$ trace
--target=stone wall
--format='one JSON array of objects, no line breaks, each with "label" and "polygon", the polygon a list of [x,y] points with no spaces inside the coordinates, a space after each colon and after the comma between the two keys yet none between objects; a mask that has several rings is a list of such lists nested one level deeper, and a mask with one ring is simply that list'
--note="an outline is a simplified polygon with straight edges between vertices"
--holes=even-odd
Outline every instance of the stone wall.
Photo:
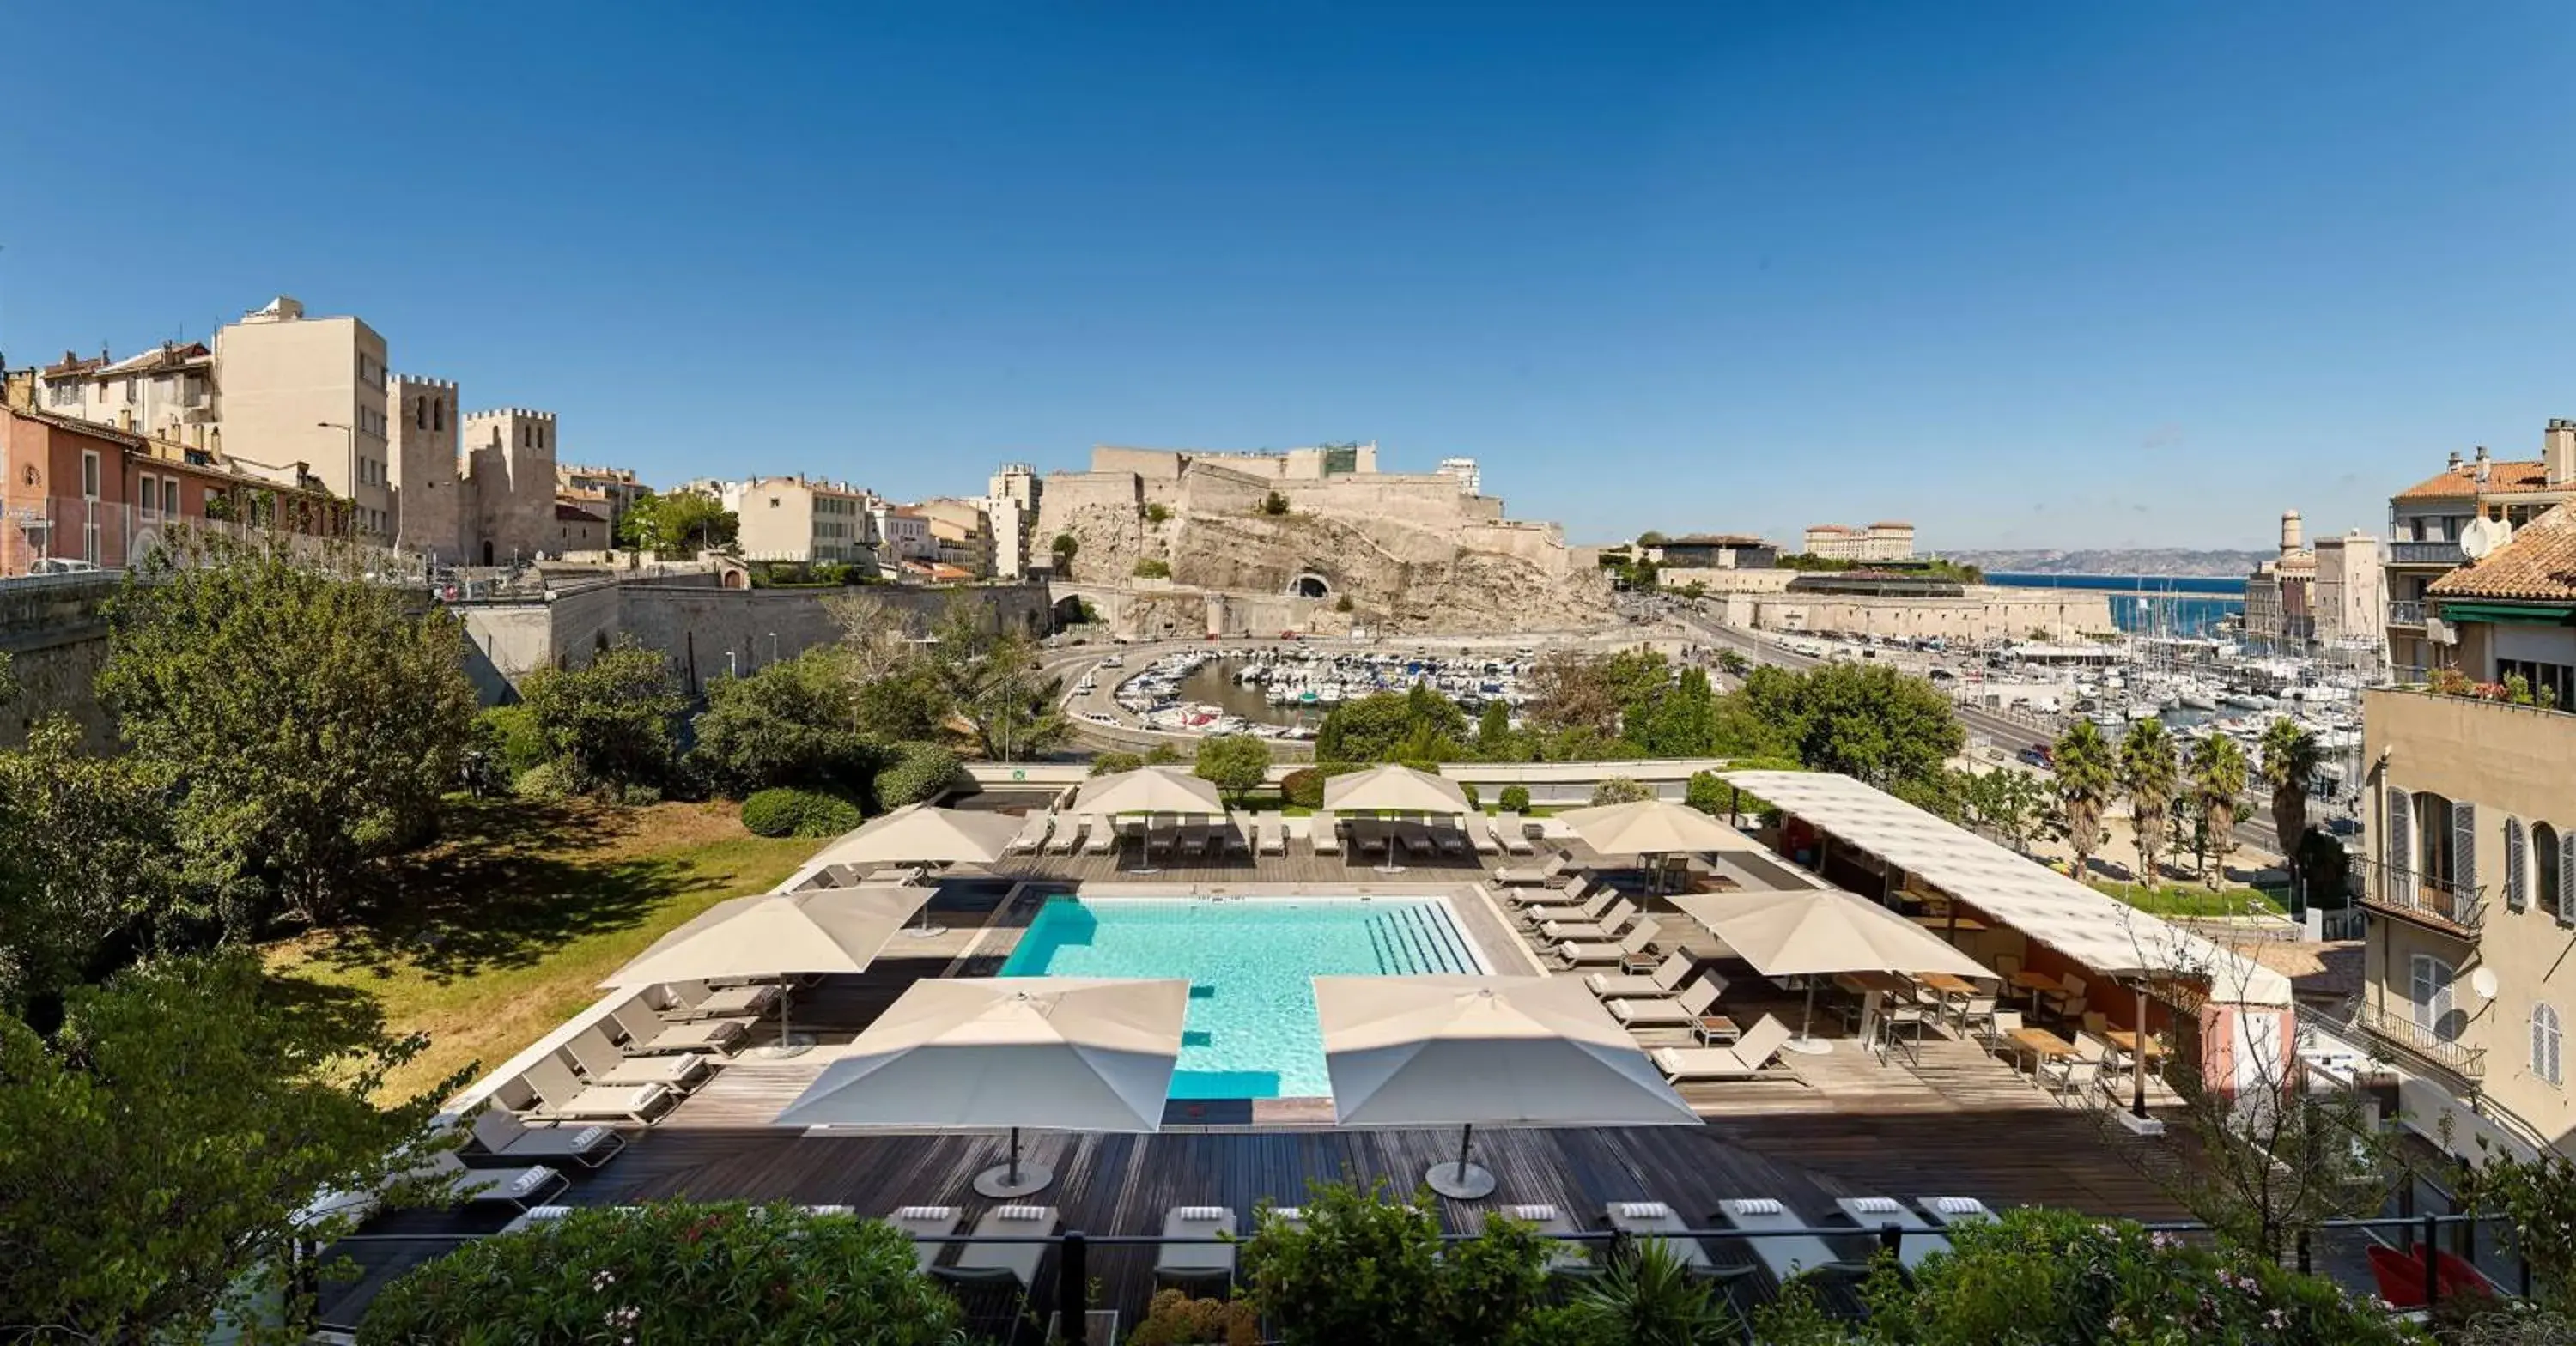
[{"label": "stone wall", "polygon": [[67,716],[81,726],[87,747],[102,751],[113,745],[113,725],[93,690],[94,679],[106,661],[108,645],[104,606],[122,583],[116,575],[96,574],[11,580],[0,584],[0,652],[7,653],[18,694],[0,707],[0,746],[16,746],[36,722],[58,715]]}]

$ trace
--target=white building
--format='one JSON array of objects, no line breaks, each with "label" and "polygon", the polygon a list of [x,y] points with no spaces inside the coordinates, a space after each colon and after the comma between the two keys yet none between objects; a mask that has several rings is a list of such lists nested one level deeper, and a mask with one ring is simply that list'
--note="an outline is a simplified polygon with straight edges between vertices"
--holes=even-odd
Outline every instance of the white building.
[{"label": "white building", "polygon": [[1832,524],[1809,525],[1804,531],[1805,553],[1821,558],[1860,561],[1887,561],[1910,560],[1915,554],[1915,528],[1909,523],[1898,521],[1883,521],[1860,527]]},{"label": "white building", "polygon": [[716,489],[724,507],[738,515],[738,545],[745,560],[808,564],[820,562],[874,566],[875,553],[869,506],[873,497],[845,483],[798,476],[781,476],[722,483]]},{"label": "white building", "polygon": [[1461,483],[1462,494],[1470,495],[1481,495],[1481,471],[1478,461],[1471,457],[1451,457],[1440,460],[1435,470],[1437,474],[1453,477]]}]

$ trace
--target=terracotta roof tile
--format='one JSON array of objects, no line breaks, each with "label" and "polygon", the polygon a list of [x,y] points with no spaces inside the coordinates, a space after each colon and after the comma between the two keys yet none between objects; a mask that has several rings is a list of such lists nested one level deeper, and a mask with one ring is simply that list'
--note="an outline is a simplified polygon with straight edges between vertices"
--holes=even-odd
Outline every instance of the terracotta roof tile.
[{"label": "terracotta roof tile", "polygon": [[2464,463],[2397,493],[2395,499],[2473,498],[2483,490],[2489,494],[2548,489],[2545,464],[2538,460],[2491,460],[2489,480],[2481,487],[2474,477],[2474,464]]},{"label": "terracotta roof tile", "polygon": [[555,507],[556,520],[568,522],[583,522],[604,524],[606,520],[574,505],[558,501]]},{"label": "terracotta roof tile", "polygon": [[2459,566],[2430,585],[2426,593],[2437,598],[2576,601],[2576,511],[2559,504],[2518,530],[2510,541],[2475,563]]}]

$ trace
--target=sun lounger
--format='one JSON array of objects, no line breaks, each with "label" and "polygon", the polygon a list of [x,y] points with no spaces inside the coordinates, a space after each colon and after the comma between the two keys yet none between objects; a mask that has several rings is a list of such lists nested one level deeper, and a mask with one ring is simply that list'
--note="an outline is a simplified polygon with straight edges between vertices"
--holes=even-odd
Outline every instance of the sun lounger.
[{"label": "sun lounger", "polygon": [[[1822,1239],[1812,1234],[1774,1233],[1765,1237],[1742,1240],[1750,1252],[1770,1271],[1777,1282],[1785,1283],[1803,1273],[1865,1271],[1867,1264],[1839,1258]],[[1747,1230],[1795,1230],[1807,1227],[1809,1222],[1776,1199],[1760,1198],[1722,1201],[1717,1217],[1736,1228]]]},{"label": "sun lounger", "polygon": [[1005,855],[1028,855],[1040,853],[1049,835],[1052,825],[1052,816],[1043,812],[1032,812],[1027,817],[1022,828],[1005,848]]},{"label": "sun lounger", "polygon": [[1556,944],[1552,952],[1568,966],[1584,966],[1598,964],[1615,964],[1632,955],[1646,952],[1659,931],[1659,921],[1653,917],[1645,917],[1637,921],[1618,942],[1567,942]]},{"label": "sun lounger", "polygon": [[1992,1221],[1997,1218],[1994,1212],[1978,1199],[1969,1197],[1917,1197],[1916,1202],[1931,1221],[1946,1228]]},{"label": "sun lounger", "polygon": [[1075,854],[1080,850],[1084,838],[1086,818],[1060,816],[1055,819],[1050,833],[1041,846],[1041,853],[1052,856],[1067,856]]},{"label": "sun lounger", "polygon": [[1551,921],[1597,921],[1621,895],[1606,885],[1597,885],[1588,876],[1577,880],[1574,886],[1561,892],[1549,891],[1539,895],[1562,899],[1550,902],[1533,902],[1522,905],[1519,915],[1525,922],[1540,923]]},{"label": "sun lounger", "polygon": [[526,1209],[506,1223],[499,1232],[505,1234],[516,1233],[535,1225],[541,1225],[566,1218],[575,1208],[568,1205],[536,1205]]},{"label": "sun lounger", "polygon": [[[968,1283],[1013,1282],[1025,1291],[1034,1286],[1039,1266],[1049,1245],[1038,1242],[977,1242],[967,1242],[953,1265],[934,1268],[931,1274],[949,1280]],[[977,1239],[993,1238],[1051,1236],[1060,1230],[1061,1220],[1056,1207],[1005,1205],[990,1210],[974,1227]]]},{"label": "sun lounger", "polygon": [[1443,826],[1432,831],[1432,840],[1442,855],[1462,857],[1468,853],[1467,835],[1470,824],[1467,819],[1461,817],[1454,826]]},{"label": "sun lounger", "polygon": [[1606,1207],[1607,1220],[1614,1229],[1643,1241],[1650,1240],[1663,1244],[1695,1275],[1715,1275],[1718,1268],[1698,1239],[1684,1236],[1688,1224],[1663,1202],[1613,1202]]},{"label": "sun lounger", "polygon": [[1154,1268],[1157,1281],[1184,1284],[1212,1282],[1231,1283],[1236,1267],[1236,1245],[1229,1241],[1204,1241],[1231,1238],[1238,1231],[1235,1211],[1223,1206],[1183,1206],[1170,1209],[1166,1218]]},{"label": "sun lounger", "polygon": [[1258,1212],[1258,1219],[1265,1221],[1274,1221],[1288,1228],[1302,1228],[1306,1222],[1305,1214],[1302,1207],[1292,1206],[1272,1206]]},{"label": "sun lounger", "polygon": [[1607,1008],[1626,1028],[1659,1027],[1689,1027],[1711,1012],[1721,988],[1705,978],[1686,985],[1675,997],[1664,999],[1625,999],[1608,1002]]},{"label": "sun lounger", "polygon": [[1211,830],[1206,824],[1190,823],[1182,826],[1178,831],[1176,846],[1180,854],[1194,857],[1203,855],[1207,849]]},{"label": "sun lounger", "polygon": [[1256,831],[1263,825],[1257,817],[1245,820],[1241,825],[1230,824],[1223,827],[1222,835],[1228,854],[1251,855],[1253,848],[1253,837],[1247,834],[1247,828]]},{"label": "sun lounger", "polygon": [[626,1120],[644,1126],[678,1100],[676,1092],[659,1084],[606,1086],[583,1084],[560,1059],[548,1058],[534,1063],[519,1077],[540,1101],[539,1116],[563,1120]]},{"label": "sun lounger", "polygon": [[1288,851],[1288,822],[1282,814],[1275,812],[1260,814],[1261,831],[1257,847],[1258,853],[1272,855],[1286,855]]},{"label": "sun lounger", "polygon": [[1383,822],[1373,819],[1352,819],[1349,824],[1354,849],[1362,855],[1379,854],[1391,854],[1393,847],[1393,839],[1390,831]]},{"label": "sun lounger", "polygon": [[1560,850],[1539,867],[1499,867],[1494,872],[1495,881],[1510,886],[1556,886],[1568,876],[1571,866],[1571,854]]},{"label": "sun lounger", "polygon": [[1596,1269],[1585,1246],[1568,1237],[1580,1232],[1574,1221],[1554,1205],[1545,1204],[1504,1205],[1494,1213],[1503,1218],[1532,1225],[1538,1234],[1552,1239],[1545,1269],[1554,1274],[1574,1275],[1592,1272]]},{"label": "sun lounger", "polygon": [[1088,835],[1081,852],[1087,856],[1102,856],[1115,854],[1120,838],[1120,830],[1113,819],[1089,814],[1085,819]]},{"label": "sun lounger", "polygon": [[1757,1079],[1792,1035],[1789,1029],[1775,1017],[1767,1015],[1730,1047],[1658,1048],[1648,1052],[1651,1061],[1674,1083],[1696,1080],[1737,1079]]},{"label": "sun lounger", "polygon": [[623,1048],[629,1055],[645,1055],[729,1050],[741,1041],[754,1021],[746,1019],[715,1019],[667,1026],[653,1038],[628,1041]]},{"label": "sun lounger", "polygon": [[948,1246],[946,1239],[955,1234],[963,1222],[963,1214],[956,1206],[900,1206],[888,1219],[889,1224],[915,1241],[917,1268],[927,1274]]},{"label": "sun lounger", "polygon": [[1509,855],[1534,855],[1535,848],[1527,836],[1524,819],[1517,812],[1500,812],[1493,818],[1491,829],[1496,840]]},{"label": "sun lounger", "polygon": [[589,1084],[609,1086],[660,1084],[686,1093],[709,1078],[719,1057],[712,1053],[688,1053],[629,1057],[619,1050],[596,1025],[576,1035],[565,1048]]},{"label": "sun lounger", "polygon": [[456,1204],[503,1204],[522,1211],[569,1186],[569,1180],[550,1167],[535,1165],[523,1168],[478,1170],[467,1167],[452,1151],[439,1151],[412,1173],[444,1184],[444,1193]]},{"label": "sun lounger", "polygon": [[1503,853],[1503,846],[1493,833],[1491,820],[1481,815],[1472,815],[1462,821],[1466,831],[1466,839],[1479,856],[1497,855]]},{"label": "sun lounger", "polygon": [[474,1142],[494,1157],[530,1161],[571,1160],[594,1169],[625,1147],[626,1139],[613,1128],[599,1125],[576,1127],[530,1127],[508,1110],[489,1106],[475,1116],[471,1129]]},{"label": "sun lounger", "polygon": [[[1651,974],[1590,973],[1585,976],[1586,986],[1599,998],[1605,1000],[1632,998],[1660,998],[1675,994],[1697,965],[1697,959],[1687,951],[1677,950],[1664,958]],[[1721,994],[1726,982],[1712,973],[1708,979],[1717,983]]]},{"label": "sun lounger", "polygon": [[1319,855],[1338,855],[1341,851],[1337,816],[1331,811],[1318,811],[1309,818],[1309,840],[1314,852]]},{"label": "sun lounger", "polygon": [[[1835,1204],[1843,1217],[1874,1238],[1883,1238],[1883,1230],[1892,1224],[1907,1233],[1901,1238],[1898,1259],[1901,1266],[1910,1271],[1936,1252],[1947,1248],[1950,1240],[1914,1210],[1893,1199],[1881,1197],[1847,1197],[1837,1199]],[[1874,1245],[1870,1256],[1875,1256],[1877,1250]]]},{"label": "sun lounger", "polygon": [[1635,905],[1624,898],[1615,898],[1597,920],[1583,919],[1552,920],[1540,922],[1536,928],[1544,942],[1553,943],[1614,941],[1622,939],[1639,914]]},{"label": "sun lounger", "polygon": [[778,985],[760,983],[713,989],[703,982],[679,982],[668,987],[674,1002],[656,1011],[666,1022],[685,1022],[699,1020],[760,1017],[780,996]]}]

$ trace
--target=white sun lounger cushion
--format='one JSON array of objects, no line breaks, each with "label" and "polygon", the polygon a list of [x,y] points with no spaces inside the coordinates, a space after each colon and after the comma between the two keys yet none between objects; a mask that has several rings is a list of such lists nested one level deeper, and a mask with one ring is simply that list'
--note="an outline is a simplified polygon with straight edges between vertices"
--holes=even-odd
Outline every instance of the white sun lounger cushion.
[{"label": "white sun lounger cushion", "polygon": [[481,1199],[521,1199],[557,1180],[555,1171],[542,1165],[521,1170],[511,1171],[456,1169],[451,1186],[458,1195]]},{"label": "white sun lounger cushion", "polygon": [[1039,1206],[1011,1205],[997,1208],[993,1213],[996,1218],[1004,1221],[1025,1222],[1038,1222],[1050,1219],[1052,1215],[1051,1208]]},{"label": "white sun lounger cushion", "polygon": [[1226,1218],[1232,1213],[1228,1208],[1221,1206],[1185,1206],[1175,1208],[1173,1214],[1181,1220],[1195,1222],[1217,1221]]},{"label": "white sun lounger cushion", "polygon": [[954,1219],[958,1214],[957,1208],[952,1206],[917,1205],[900,1207],[894,1212],[895,1218],[906,1220],[931,1220]]},{"label": "white sun lounger cushion", "polygon": [[1623,1202],[1612,1204],[1609,1208],[1612,1214],[1624,1219],[1645,1220],[1671,1218],[1674,1211],[1664,1202]]},{"label": "white sun lounger cushion", "polygon": [[1850,1209],[1856,1212],[1871,1214],[1897,1214],[1903,1212],[1903,1207],[1893,1199],[1881,1197],[1850,1198],[1848,1205]]},{"label": "white sun lounger cushion", "polygon": [[1980,1200],[1972,1198],[1944,1197],[1933,1199],[1932,1208],[1939,1214],[1951,1216],[1973,1215],[1987,1213],[1987,1209]]},{"label": "white sun lounger cushion", "polygon": [[1773,1216],[1785,1213],[1785,1205],[1776,1199],[1761,1198],[1739,1200],[1726,1203],[1731,1212],[1744,1215]]},{"label": "white sun lounger cushion", "polygon": [[1561,1214],[1556,1206],[1545,1204],[1511,1205],[1502,1207],[1500,1213],[1507,1218],[1538,1223],[1553,1221],[1559,1219]]},{"label": "white sun lounger cushion", "polygon": [[1305,1217],[1302,1206],[1272,1207],[1269,1213],[1272,1217],[1284,1222],[1292,1224],[1302,1222]]}]

